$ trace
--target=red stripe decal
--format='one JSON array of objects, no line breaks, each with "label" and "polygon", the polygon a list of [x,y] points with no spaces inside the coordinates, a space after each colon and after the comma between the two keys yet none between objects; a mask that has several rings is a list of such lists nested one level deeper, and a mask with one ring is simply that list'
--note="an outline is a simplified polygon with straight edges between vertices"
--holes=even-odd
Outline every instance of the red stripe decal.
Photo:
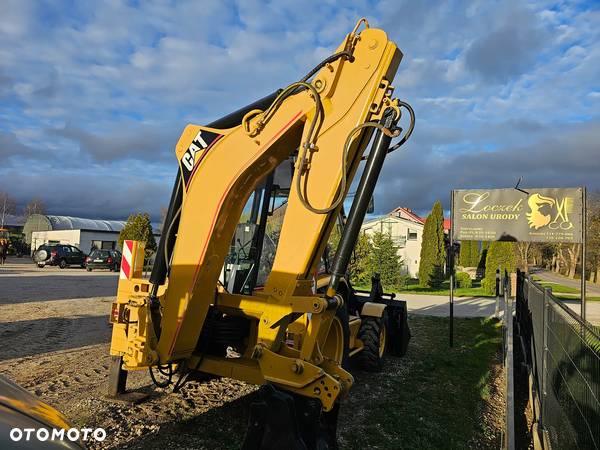
[{"label": "red stripe decal", "polygon": [[130,278],[130,272],[131,268],[129,262],[124,256],[122,257],[121,268],[128,279]]}]

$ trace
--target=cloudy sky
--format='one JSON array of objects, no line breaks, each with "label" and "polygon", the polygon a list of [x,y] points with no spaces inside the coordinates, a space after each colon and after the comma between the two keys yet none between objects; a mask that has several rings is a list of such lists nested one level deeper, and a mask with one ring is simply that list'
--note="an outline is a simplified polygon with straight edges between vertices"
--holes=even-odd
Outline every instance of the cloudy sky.
[{"label": "cloudy sky", "polygon": [[404,1],[396,0],[343,2],[322,0],[240,1],[50,1],[0,0],[0,191],[7,191],[22,206],[33,197],[43,198],[50,213],[96,218],[125,218],[132,210],[147,211],[158,221],[160,208],[166,205],[177,166],[173,148],[186,123],[204,124],[298,79],[324,57],[333,51],[360,16],[366,16],[372,25],[384,28],[405,54],[395,81],[396,95],[414,105],[418,124],[410,142],[389,157],[376,193],[376,212],[386,212],[399,205],[424,212],[438,198],[448,207],[450,188],[511,187],[521,175],[527,187],[586,186],[591,190],[600,189],[600,6],[597,2],[539,1]]}]

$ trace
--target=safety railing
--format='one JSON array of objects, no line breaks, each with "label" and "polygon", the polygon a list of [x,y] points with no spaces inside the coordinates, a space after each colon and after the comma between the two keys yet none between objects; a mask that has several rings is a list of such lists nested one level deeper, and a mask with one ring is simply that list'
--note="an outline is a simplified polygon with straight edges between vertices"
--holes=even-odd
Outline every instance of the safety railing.
[{"label": "safety railing", "polygon": [[600,335],[595,327],[585,321],[553,295],[550,289],[542,287],[525,274],[518,271],[517,278],[516,307],[516,321],[530,375],[532,404],[534,419],[534,443],[545,448],[565,449],[569,448],[590,449],[600,449]]}]

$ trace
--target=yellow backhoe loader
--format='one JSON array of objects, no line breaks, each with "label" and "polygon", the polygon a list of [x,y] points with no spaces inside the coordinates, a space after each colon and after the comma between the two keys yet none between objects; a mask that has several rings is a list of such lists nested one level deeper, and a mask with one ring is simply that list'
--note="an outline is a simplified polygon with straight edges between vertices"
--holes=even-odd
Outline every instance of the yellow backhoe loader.
[{"label": "yellow backhoe loader", "polygon": [[[253,404],[243,449],[334,448],[339,402],[349,391],[354,379],[346,367],[351,355],[366,369],[379,370],[386,350],[402,356],[410,339],[404,303],[384,293],[376,276],[371,291],[354,291],[345,273],[386,155],[407,141],[414,127],[414,112],[408,104],[392,97],[394,89],[391,84],[403,54],[384,32],[370,27],[363,18],[335,52],[297,82],[206,126],[188,125],[176,145],[178,171],[150,279],[142,278],[144,248],[141,242],[125,241],[117,299],[110,314],[113,325],[109,396],[126,396],[127,371],[145,369],[160,387],[174,382],[174,390],[198,374],[228,377],[262,385],[259,400]],[[348,216],[342,222],[343,204],[362,159],[364,166]],[[334,255],[326,242],[337,221],[342,225],[341,238]],[[410,113],[409,126],[404,132],[398,125],[403,111]]]}]

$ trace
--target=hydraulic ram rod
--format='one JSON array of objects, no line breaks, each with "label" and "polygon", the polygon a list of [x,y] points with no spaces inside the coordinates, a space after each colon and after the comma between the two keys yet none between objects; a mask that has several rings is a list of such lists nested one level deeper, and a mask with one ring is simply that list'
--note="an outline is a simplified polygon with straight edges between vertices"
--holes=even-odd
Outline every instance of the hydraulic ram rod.
[{"label": "hydraulic ram rod", "polygon": [[[345,276],[350,258],[356,243],[365,216],[388,151],[392,138],[381,131],[377,130],[371,150],[369,154],[343,231],[333,264],[332,273],[327,291],[328,295],[336,292],[341,278]],[[381,121],[382,125],[391,130],[395,127],[397,119],[393,110],[388,108]]]}]

